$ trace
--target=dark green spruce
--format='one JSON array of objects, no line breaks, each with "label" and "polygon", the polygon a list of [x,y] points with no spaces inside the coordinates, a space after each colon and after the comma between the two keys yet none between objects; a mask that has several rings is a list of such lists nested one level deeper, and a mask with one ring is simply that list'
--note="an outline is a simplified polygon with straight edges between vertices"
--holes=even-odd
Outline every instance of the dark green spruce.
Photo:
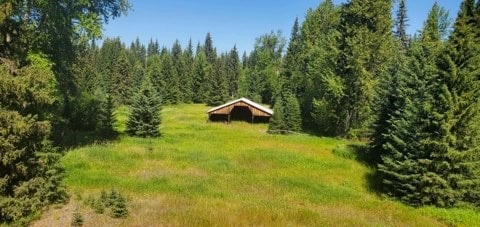
[{"label": "dark green spruce", "polygon": [[134,97],[131,107],[131,112],[127,121],[127,132],[129,135],[141,137],[156,137],[160,136],[160,130],[161,118],[160,114],[161,108],[161,101],[159,95],[153,87],[150,80],[147,76],[141,87]]}]

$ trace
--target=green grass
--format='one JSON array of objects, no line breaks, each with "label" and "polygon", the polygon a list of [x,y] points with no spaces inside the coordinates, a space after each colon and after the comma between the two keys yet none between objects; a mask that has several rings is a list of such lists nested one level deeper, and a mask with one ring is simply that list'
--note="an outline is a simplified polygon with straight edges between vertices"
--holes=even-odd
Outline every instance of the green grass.
[{"label": "green grass", "polygon": [[[292,225],[421,226],[456,225],[471,226],[480,223],[480,213],[466,209],[413,208],[380,196],[370,190],[368,179],[373,170],[355,160],[354,153],[346,148],[349,141],[301,135],[280,136],[266,134],[267,125],[235,122],[229,125],[221,123],[208,123],[205,111],[209,108],[202,105],[180,105],[165,107],[162,112],[163,122],[161,129],[162,137],[155,139],[134,138],[122,134],[119,141],[101,145],[91,145],[68,152],[62,160],[67,172],[66,183],[70,191],[81,194],[84,198],[91,194],[114,188],[130,197],[130,216],[117,224],[125,226],[190,225]],[[128,109],[122,108],[117,111],[117,130],[124,132]]]}]

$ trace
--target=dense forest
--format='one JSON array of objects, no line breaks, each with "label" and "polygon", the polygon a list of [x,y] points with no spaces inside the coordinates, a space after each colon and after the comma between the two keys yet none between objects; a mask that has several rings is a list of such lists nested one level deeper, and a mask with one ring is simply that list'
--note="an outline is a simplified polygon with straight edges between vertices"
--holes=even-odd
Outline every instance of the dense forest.
[{"label": "dense forest", "polygon": [[183,48],[178,40],[170,46],[165,46],[152,38],[146,45],[138,39],[128,45],[118,38],[106,38],[98,45],[103,23],[127,12],[130,7],[126,0],[57,1],[6,1],[0,3],[0,222],[18,221],[52,203],[60,202],[67,197],[61,182],[62,171],[57,162],[66,148],[82,143],[85,137],[94,140],[112,139],[117,135],[113,128],[115,107],[130,105],[133,113],[128,122],[128,133],[137,136],[159,136],[158,125],[162,122],[158,113],[162,106],[183,103],[203,103],[213,106],[241,97],[273,106],[275,114],[270,123],[270,130],[304,132],[324,136],[358,139],[369,142],[368,155],[377,169],[382,192],[413,206],[430,205],[445,207],[460,205],[480,207],[480,1],[464,0],[456,19],[452,20],[445,9],[437,4],[433,5],[421,31],[413,36],[408,34],[407,0],[350,0],[339,6],[328,0],[322,1],[317,8],[308,10],[302,23],[295,19],[288,43],[281,32],[269,32],[257,38],[252,52],[239,53],[235,45],[229,52],[217,53],[211,33],[207,33],[204,41],[195,44],[192,40]]}]

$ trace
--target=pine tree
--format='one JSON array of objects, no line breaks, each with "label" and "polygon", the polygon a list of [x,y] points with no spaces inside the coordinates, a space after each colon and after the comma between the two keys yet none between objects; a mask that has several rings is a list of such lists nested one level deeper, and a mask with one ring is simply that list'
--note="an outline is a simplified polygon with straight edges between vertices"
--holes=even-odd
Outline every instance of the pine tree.
[{"label": "pine tree", "polygon": [[134,64],[137,62],[139,62],[143,65],[145,64],[146,60],[146,51],[147,53],[145,46],[141,43],[139,38],[137,37],[135,41],[131,43],[129,50],[130,54],[131,52],[132,58],[133,60],[129,63]]},{"label": "pine tree", "polygon": [[194,88],[193,89],[194,83],[194,60],[193,47],[191,39],[190,39],[187,47],[184,51],[183,56],[183,61],[185,65],[184,68],[184,74],[181,79],[180,83],[182,86],[183,100],[184,102],[189,103],[193,102],[194,96],[197,94],[193,92]]},{"label": "pine tree", "polygon": [[285,103],[284,105],[283,100],[279,95],[276,99],[275,104],[273,109],[274,113],[272,117],[270,119],[268,131],[271,133],[283,133],[285,128],[286,128],[284,120],[285,119],[284,114],[284,109]]},{"label": "pine tree", "polygon": [[207,59],[205,53],[202,48],[197,48],[197,52],[195,58],[194,64],[193,79],[193,94],[195,94],[193,98],[193,103],[205,103],[207,100],[207,90],[208,82],[207,78],[209,78],[211,73],[211,65],[208,64]]},{"label": "pine tree", "polygon": [[301,109],[303,125],[309,129],[322,135],[333,136],[337,136],[341,134],[339,130],[340,126],[342,108],[341,101],[344,97],[345,89],[344,81],[336,71],[338,65],[340,38],[339,25],[340,27],[340,9],[333,4],[332,1],[323,1],[316,9],[308,11],[306,18],[301,28],[301,52],[297,63],[287,63],[290,65],[294,64],[302,66],[295,70],[300,70],[300,75],[296,74],[292,78],[296,84],[295,94],[299,99]]},{"label": "pine tree", "polygon": [[49,143],[48,139],[50,135],[52,117],[58,97],[56,97],[58,84],[52,70],[53,64],[42,56],[30,54],[27,58],[27,65],[19,68],[14,62],[2,58],[0,66],[0,111],[0,148],[0,197],[0,223],[7,224],[21,219],[37,212],[47,205],[56,202],[62,201],[65,197],[64,189],[61,185],[62,177],[62,170],[57,163],[61,156]]},{"label": "pine tree", "polygon": [[206,101],[207,105],[211,106],[215,106],[220,105],[224,103],[228,100],[228,84],[226,78],[225,72],[226,56],[222,54],[221,58],[219,58],[214,66],[212,73],[208,74],[209,76],[204,84],[204,88],[206,88],[207,99]]},{"label": "pine tree", "polygon": [[113,67],[112,72],[111,84],[110,85],[112,89],[108,91],[113,95],[114,102],[118,104],[128,104],[130,100],[131,94],[131,86],[133,82],[132,77],[130,73],[130,66],[127,58],[126,51],[122,50],[115,63]]},{"label": "pine tree", "polygon": [[165,79],[163,78],[162,69],[161,64],[162,66],[162,58],[158,55],[152,55],[147,59],[146,74],[144,78],[145,78],[149,77],[156,92],[156,93],[160,95],[160,97],[165,97],[166,95],[166,91],[167,87]]},{"label": "pine tree", "polygon": [[161,77],[165,84],[164,90],[163,102],[167,104],[176,104],[181,101],[180,84],[179,78],[173,62],[171,54],[165,53],[161,56],[161,60],[160,69]]},{"label": "pine tree", "polygon": [[100,79],[105,82],[99,84],[102,88],[102,89],[106,91],[110,91],[112,87],[114,70],[122,71],[121,67],[115,68],[115,66],[119,61],[120,56],[124,48],[119,38],[118,37],[113,39],[108,38],[104,40],[99,52],[97,67],[98,67],[96,71],[100,74]]},{"label": "pine tree", "polygon": [[127,132],[129,135],[143,137],[156,137],[160,136],[160,131],[159,127],[161,123],[160,111],[161,109],[161,101],[158,95],[152,85],[150,78],[147,77],[143,82],[142,86],[138,92],[134,97],[131,107],[131,112],[127,121]]},{"label": "pine tree", "polygon": [[245,73],[246,77],[244,81],[245,84],[241,84],[245,91],[247,97],[257,102],[268,103],[268,104],[273,103],[276,92],[276,89],[278,85],[279,75],[281,68],[282,53],[285,45],[285,40],[282,36],[280,31],[276,32],[271,32],[263,35],[255,40],[255,47],[249,58],[249,63]]},{"label": "pine tree", "polygon": [[160,54],[160,48],[158,42],[158,40],[153,41],[153,39],[150,39],[150,41],[147,47],[147,57],[151,57],[151,56]]},{"label": "pine tree", "polygon": [[430,13],[418,41],[413,42],[408,53],[409,57],[406,67],[400,69],[400,73],[394,76],[390,85],[390,91],[387,97],[388,102],[383,106],[382,115],[379,119],[373,139],[373,150],[380,153],[381,159],[379,166],[379,171],[382,178],[382,185],[387,194],[413,205],[426,205],[449,206],[453,205],[461,199],[462,190],[456,189],[457,185],[462,185],[455,181],[460,176],[452,162],[455,158],[448,156],[450,148],[442,137],[447,127],[439,109],[443,107],[442,103],[449,100],[444,96],[440,95],[445,89],[445,84],[438,75],[437,59],[441,54],[442,46],[439,26],[443,10],[435,4]]},{"label": "pine tree", "polygon": [[406,0],[400,0],[397,13],[396,17],[397,16],[395,23],[396,29],[395,34],[396,36],[400,41],[402,45],[402,48],[405,52],[408,48],[410,40],[406,31],[407,25],[408,27],[407,21],[408,23],[407,13]]},{"label": "pine tree", "polygon": [[281,84],[279,89],[280,91],[275,100],[274,109],[274,114],[270,120],[269,127],[269,131],[272,133],[280,133],[284,134],[290,132],[301,132],[301,117],[300,108],[297,97],[291,92],[290,88],[284,85],[282,81]]},{"label": "pine tree", "polygon": [[393,47],[393,36],[392,32],[393,22],[391,14],[392,4],[392,0],[351,0],[344,6],[340,28],[342,35],[341,39],[339,64],[337,66],[337,74],[342,76],[345,86],[344,91],[346,92],[342,99],[341,105],[343,108],[339,115],[341,121],[340,125],[340,134],[354,136],[363,136],[367,129],[373,119],[372,111],[377,85],[380,78],[388,73],[388,68],[390,64],[392,55],[391,51]]},{"label": "pine tree", "polygon": [[299,25],[298,18],[296,18],[292,29],[290,41],[284,61],[283,71],[282,76],[285,81],[288,81],[287,86],[290,86],[291,91],[295,94],[298,92],[299,88],[297,88],[301,85],[302,75],[302,71],[301,73],[302,66],[301,62],[302,46],[300,29]]},{"label": "pine tree", "polygon": [[115,119],[113,100],[112,96],[107,94],[105,100],[103,100],[101,108],[99,113],[98,120],[98,124],[96,128],[97,131],[99,135],[105,138],[110,138],[115,137],[117,133],[114,129]]},{"label": "pine tree", "polygon": [[284,115],[285,119],[284,121],[286,130],[296,132],[300,132],[301,130],[301,118],[300,107],[297,98],[290,92],[284,95],[286,96],[285,99]]},{"label": "pine tree", "polygon": [[227,56],[227,60],[225,68],[227,78],[228,82],[228,93],[229,97],[234,98],[238,96],[238,89],[239,85],[238,83],[240,78],[241,70],[241,66],[239,57],[238,52],[236,46],[234,46]]},{"label": "pine tree", "polygon": [[203,49],[207,58],[208,63],[212,65],[214,65],[216,61],[217,57],[217,54],[215,49],[213,45],[213,41],[210,33],[208,32],[206,36],[204,44]]},{"label": "pine tree", "polygon": [[480,82],[478,74],[480,70],[480,46],[477,35],[479,26],[475,22],[475,0],[464,0],[454,26],[454,30],[448,41],[446,50],[441,56],[438,65],[440,72],[440,80],[442,84],[437,104],[434,109],[435,122],[434,129],[438,131],[434,141],[428,144],[432,152],[443,158],[443,162],[450,168],[441,169],[448,182],[455,192],[458,200],[480,206],[480,154],[480,115]]}]

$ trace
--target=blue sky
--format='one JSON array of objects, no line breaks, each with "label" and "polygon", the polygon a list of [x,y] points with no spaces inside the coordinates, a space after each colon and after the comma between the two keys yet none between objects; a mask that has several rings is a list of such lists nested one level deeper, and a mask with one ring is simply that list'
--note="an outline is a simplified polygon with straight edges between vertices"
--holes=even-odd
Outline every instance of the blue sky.
[{"label": "blue sky", "polygon": [[[235,44],[240,52],[253,50],[254,39],[273,30],[281,30],[284,37],[288,40],[295,17],[299,18],[300,22],[304,20],[307,9],[317,7],[321,0],[192,0],[130,0],[133,9],[127,15],[110,21],[104,28],[104,37],[114,37],[118,36],[128,45],[138,37],[146,45],[151,38],[158,39],[160,45],[170,47],[177,38],[184,48],[191,37],[195,46],[198,41],[203,42],[207,32],[211,33],[214,43],[219,52],[229,51]],[[450,17],[455,18],[462,0],[407,0],[409,23],[408,32],[412,34],[420,29],[428,13],[435,1],[447,9],[450,13]],[[338,5],[346,0],[333,0]]]}]

